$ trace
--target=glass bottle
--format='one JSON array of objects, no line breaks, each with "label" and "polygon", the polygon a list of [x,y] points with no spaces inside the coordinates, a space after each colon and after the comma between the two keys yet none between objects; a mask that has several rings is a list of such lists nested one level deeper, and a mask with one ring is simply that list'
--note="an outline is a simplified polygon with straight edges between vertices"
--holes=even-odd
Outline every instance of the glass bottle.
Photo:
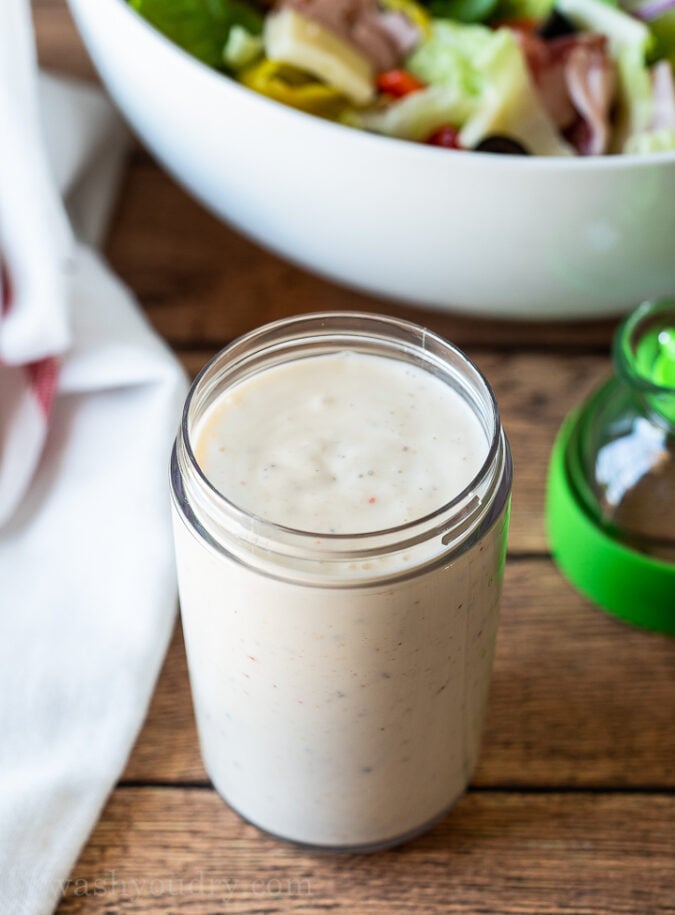
[{"label": "glass bottle", "polygon": [[641,626],[675,634],[675,301],[646,302],[635,310],[616,331],[613,349],[614,375],[566,419],[557,438],[550,463],[547,499],[547,525],[553,556],[564,573],[587,597],[612,613]]}]

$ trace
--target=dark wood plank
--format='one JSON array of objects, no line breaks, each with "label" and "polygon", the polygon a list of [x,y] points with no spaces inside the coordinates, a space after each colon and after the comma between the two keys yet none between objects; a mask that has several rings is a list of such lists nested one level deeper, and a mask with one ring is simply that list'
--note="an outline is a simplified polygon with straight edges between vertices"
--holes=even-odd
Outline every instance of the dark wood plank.
[{"label": "dark wood plank", "polygon": [[551,450],[562,421],[573,407],[583,402],[588,395],[610,372],[610,359],[604,356],[562,355],[551,353],[499,353],[468,349],[492,385],[499,405],[503,424],[510,441],[514,464],[514,478],[509,546],[511,554],[548,552],[544,523],[546,482]]},{"label": "dark wood plank", "polygon": [[[673,706],[675,691],[675,640],[633,629],[591,607],[570,588],[547,559],[508,562],[493,681],[482,754],[473,783],[483,787],[533,786],[546,787],[582,786],[675,787],[675,732]],[[181,636],[177,631],[144,729],[123,777],[128,780],[177,782],[206,780],[197,744]]]},{"label": "dark wood plank", "polygon": [[32,0],[33,16],[40,64],[44,68],[70,76],[94,81],[98,79],[74,25],[64,0]]},{"label": "dark wood plank", "polygon": [[287,913],[311,915],[326,911],[351,915],[418,915],[436,913],[480,915],[629,915],[662,915],[675,911],[675,798],[666,796],[472,793],[462,799],[451,814],[430,833],[397,850],[367,856],[314,854],[268,838],[239,819],[212,791],[119,789],[114,795],[72,875],[58,915],[81,913],[189,913],[193,915]]}]

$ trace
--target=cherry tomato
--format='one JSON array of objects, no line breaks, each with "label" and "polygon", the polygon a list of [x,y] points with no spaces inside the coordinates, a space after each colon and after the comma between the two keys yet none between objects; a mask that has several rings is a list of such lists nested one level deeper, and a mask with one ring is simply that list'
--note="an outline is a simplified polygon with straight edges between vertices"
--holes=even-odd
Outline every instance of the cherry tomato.
[{"label": "cherry tomato", "polygon": [[407,71],[400,69],[395,69],[380,73],[377,78],[377,87],[380,92],[387,94],[396,98],[401,98],[419,90],[426,88],[426,85],[412,74]]},{"label": "cherry tomato", "polygon": [[461,149],[458,137],[458,131],[449,124],[440,128],[430,135],[427,140],[427,144],[452,149]]}]

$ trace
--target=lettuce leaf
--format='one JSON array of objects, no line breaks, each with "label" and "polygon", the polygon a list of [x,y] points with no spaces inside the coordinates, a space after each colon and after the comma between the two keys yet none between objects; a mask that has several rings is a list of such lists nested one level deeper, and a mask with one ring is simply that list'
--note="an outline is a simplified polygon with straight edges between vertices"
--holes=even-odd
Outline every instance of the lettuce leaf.
[{"label": "lettuce leaf", "polygon": [[426,141],[430,135],[443,126],[450,125],[457,127],[466,121],[475,109],[476,101],[471,95],[464,93],[451,85],[438,85],[410,94],[399,101],[383,108],[366,111],[350,111],[342,120],[349,125],[393,137],[421,142]]},{"label": "lettuce leaf", "polygon": [[419,46],[407,60],[406,68],[421,80],[432,85],[453,86],[457,91],[470,96],[477,96],[482,91],[483,79],[476,59],[492,44],[496,33],[485,27],[478,25],[465,25],[443,20],[433,20],[430,37]]},{"label": "lettuce leaf", "polygon": [[669,128],[662,128],[657,130],[636,134],[629,138],[624,147],[623,152],[639,154],[675,151],[675,129]]},{"label": "lettuce leaf", "polygon": [[261,36],[252,34],[241,25],[235,24],[231,28],[223,50],[223,61],[228,68],[235,71],[244,68],[264,55],[264,44]]},{"label": "lettuce leaf", "polygon": [[659,58],[663,58],[669,61],[675,70],[675,7],[650,23],[650,30],[655,39],[655,44],[654,53],[652,59]]},{"label": "lettuce leaf", "polygon": [[476,62],[480,65],[484,83],[480,104],[475,113],[465,124],[459,134],[460,143],[467,148],[473,148],[484,138],[491,135],[504,135],[517,139],[531,154],[544,155],[568,156],[573,154],[573,149],[562,137],[547,112],[531,79],[523,53],[513,33],[505,28],[495,31],[493,40]]},{"label": "lettuce leaf", "polygon": [[446,18],[465,23],[472,23],[485,22],[495,11],[498,0],[430,0],[430,11],[433,17]]},{"label": "lettuce leaf", "polygon": [[554,0],[499,0],[496,11],[495,18],[501,20],[519,19],[524,20],[532,19],[536,21],[541,21],[546,19],[552,11],[555,4]]},{"label": "lettuce leaf", "polygon": [[[464,147],[473,148],[485,137],[496,134],[506,135],[518,140],[534,155],[570,155],[573,151],[560,135],[545,109],[531,80],[523,54],[513,33],[506,29],[493,30],[477,25],[468,26],[444,21],[434,21],[430,38],[419,47],[407,61],[407,67],[414,75],[433,86],[441,86],[454,93],[455,104],[453,114],[459,111],[461,99],[468,114],[461,126],[459,140]],[[457,126],[457,121],[449,118],[445,122]]]},{"label": "lettuce leaf", "polygon": [[243,0],[130,0],[131,6],[142,16],[166,36],[192,55],[208,65],[218,68],[223,67],[223,52],[233,26],[239,25],[252,35],[260,34],[262,27],[262,17]]}]

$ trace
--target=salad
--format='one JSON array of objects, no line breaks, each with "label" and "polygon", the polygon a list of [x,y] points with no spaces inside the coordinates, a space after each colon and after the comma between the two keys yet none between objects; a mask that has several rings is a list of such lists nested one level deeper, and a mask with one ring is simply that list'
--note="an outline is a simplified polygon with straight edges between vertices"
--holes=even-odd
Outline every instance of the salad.
[{"label": "salad", "polygon": [[474,150],[505,154],[563,156],[675,151],[675,0],[416,0],[145,0],[128,0],[143,17],[192,55],[263,95],[306,112],[375,133],[456,150]]}]

